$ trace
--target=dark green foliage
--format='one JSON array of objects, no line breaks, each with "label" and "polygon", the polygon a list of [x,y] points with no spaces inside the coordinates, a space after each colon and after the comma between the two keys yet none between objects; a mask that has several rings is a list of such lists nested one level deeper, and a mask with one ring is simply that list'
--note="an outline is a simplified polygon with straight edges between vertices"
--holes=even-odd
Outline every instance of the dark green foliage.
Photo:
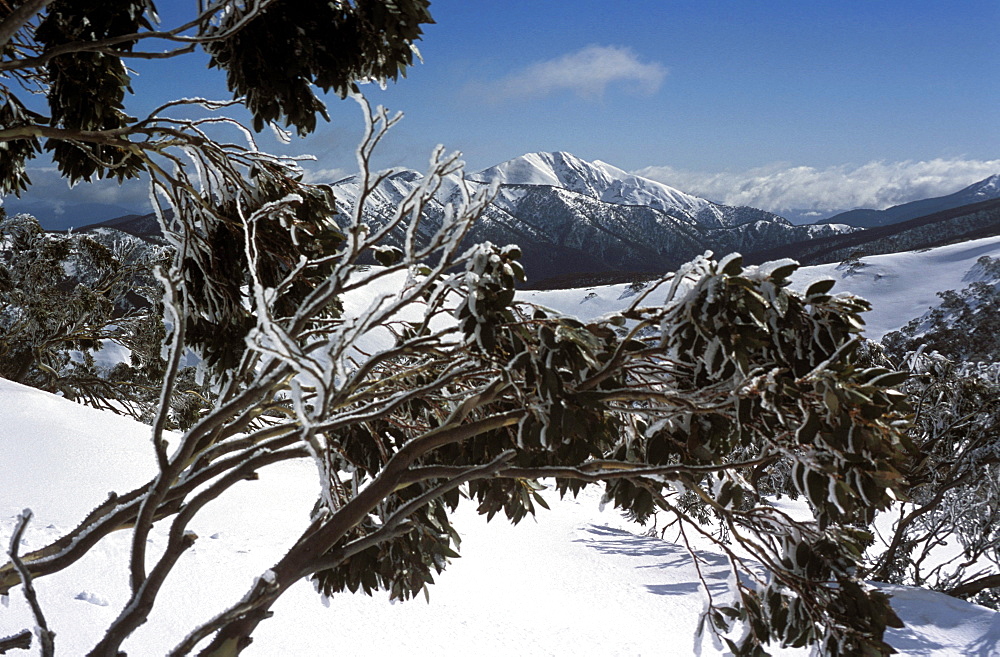
[{"label": "dark green foliage", "polygon": [[[793,266],[779,266],[769,272],[745,271],[738,260],[697,261],[676,276],[674,289],[664,307],[631,309],[624,317],[634,323],[630,335],[656,327],[659,337],[642,340],[619,336],[614,329],[622,317],[588,324],[516,306],[505,292],[514,285],[514,252],[483,244],[470,260],[464,277],[471,287],[457,313],[469,350],[502,375],[496,384],[512,392],[476,410],[476,415],[526,410],[518,426],[485,432],[431,451],[418,462],[422,468],[441,468],[441,476],[509,455],[510,475],[469,481],[466,490],[480,512],[491,517],[501,512],[514,523],[545,507],[537,478],[547,473],[562,493],[580,491],[590,473],[606,481],[606,499],[640,520],[659,510],[677,515],[679,523],[711,519],[729,532],[757,535],[772,579],[758,587],[740,586],[736,603],[713,605],[705,621],[724,636],[740,621],[753,629],[732,648],[738,654],[759,654],[769,642],[791,646],[820,645],[828,655],[889,654],[881,635],[885,627],[900,625],[885,596],[864,585],[856,575],[872,535],[858,528],[903,491],[902,470],[910,453],[899,431],[908,408],[894,388],[904,375],[865,365],[853,355],[864,302],[850,297],[831,297],[829,282],[816,283],[803,297],[787,290]],[[451,525],[438,506],[406,533],[369,549],[340,566],[317,575],[324,593],[380,586],[403,598],[419,591],[450,546]],[[438,425],[446,419],[441,409],[406,403],[390,417],[338,435],[338,449],[362,481],[380,471],[409,441],[405,427]],[[787,519],[769,510],[752,470],[784,467],[793,487],[810,502],[817,524],[786,527]],[[433,486],[429,480],[388,499],[381,517]],[[660,477],[613,475],[617,468],[660,468]],[[408,390],[422,383],[403,379],[394,382]],[[350,543],[347,536],[331,554]]]},{"label": "dark green foliage", "polygon": [[[433,575],[442,573],[450,560],[460,556],[456,551],[461,542],[458,532],[452,527],[448,512],[457,506],[457,498],[452,504],[438,498],[408,517],[410,529],[394,539],[377,544],[350,557],[338,568],[318,571],[313,578],[320,592],[328,596],[345,591],[355,593],[360,590],[369,595],[378,590],[388,591],[392,600],[407,600],[422,591],[429,596],[427,587],[434,582]],[[422,492],[418,486],[401,492],[397,499],[388,502],[387,511],[393,510]],[[356,539],[375,529],[375,524],[370,521],[361,525],[348,539]]]},{"label": "dark green foliage", "polygon": [[[210,65],[226,70],[228,86],[236,96],[244,97],[246,105],[253,115],[255,129],[261,130],[265,123],[282,120],[304,135],[315,130],[317,113],[328,119],[323,103],[314,95],[313,86],[345,97],[355,86],[355,80],[395,80],[413,63],[414,51],[411,44],[422,35],[421,25],[432,22],[426,0],[328,2],[324,0],[286,0],[272,4],[230,36],[204,44],[212,59]],[[226,14],[218,25],[206,26],[205,33],[209,36],[230,31],[245,15],[238,9]]]},{"label": "dark green foliage", "polygon": [[[51,114],[50,123],[55,127],[84,131],[106,131],[124,128],[132,121],[125,112],[124,97],[130,85],[130,77],[120,56],[103,52],[68,52],[51,59],[45,69],[49,85],[47,93]],[[144,14],[153,5],[145,0],[56,0],[51,3],[34,36],[43,48],[50,49],[76,42],[92,42],[132,34],[151,27]],[[127,147],[113,144],[111,137],[98,141],[75,141],[50,139],[44,147],[51,152],[62,174],[72,183],[97,177],[114,177],[120,180],[137,177],[145,164]],[[110,50],[125,53],[130,52],[136,41],[130,40],[111,45]]]},{"label": "dark green foliage", "polygon": [[[426,0],[410,0],[388,3],[378,0],[337,3],[314,0],[274,2],[249,19],[248,12],[258,12],[253,3],[234,3],[205,13],[198,31],[213,66],[225,70],[230,90],[252,111],[256,130],[271,122],[283,121],[305,135],[315,130],[317,113],[326,119],[327,111],[313,89],[332,90],[344,97],[354,86],[354,80],[396,80],[414,60],[413,43],[421,37],[421,25],[432,22]],[[149,127],[128,115],[124,96],[130,91],[130,75],[125,64],[134,48],[154,29],[155,6],[146,0],[56,0],[49,4],[36,28],[29,27],[26,36],[40,55],[56,51],[39,71],[31,65],[14,73],[42,86],[51,115],[23,117],[24,107],[5,85],[0,85],[6,103],[0,114],[0,129],[22,125],[46,125],[63,130],[66,136],[49,138],[44,145],[70,183],[95,177],[135,178],[149,167],[129,130],[146,136]],[[12,158],[2,176],[2,191],[22,190],[27,183],[22,171],[25,160],[40,150],[36,136],[4,142]],[[13,58],[15,51],[7,47],[4,58]]]},{"label": "dark green foliage", "polygon": [[[35,137],[0,142],[0,197],[12,193],[19,195],[28,188],[30,181],[25,169],[26,162],[36,156],[42,150],[39,142]],[[0,86],[0,130],[28,125],[39,121],[43,118],[25,108],[19,99]]]},{"label": "dark green foliage", "polygon": [[[250,282],[253,277],[275,293],[271,312],[278,317],[293,315],[318,281],[328,276],[336,262],[332,255],[343,242],[344,236],[330,219],[335,212],[332,193],[328,187],[303,185],[286,171],[260,168],[252,172],[251,180],[229,199],[214,201],[209,212],[193,208],[192,214],[200,220],[185,229],[189,243],[182,248],[183,258],[181,266],[187,277],[185,289],[192,307],[185,320],[186,337],[216,376],[235,368],[245,348],[245,339],[256,321],[249,311]],[[314,311],[311,320],[327,319],[339,313],[339,304]],[[255,266],[252,272],[248,259],[248,242],[255,253]],[[312,264],[301,270],[296,269],[301,257]]]}]

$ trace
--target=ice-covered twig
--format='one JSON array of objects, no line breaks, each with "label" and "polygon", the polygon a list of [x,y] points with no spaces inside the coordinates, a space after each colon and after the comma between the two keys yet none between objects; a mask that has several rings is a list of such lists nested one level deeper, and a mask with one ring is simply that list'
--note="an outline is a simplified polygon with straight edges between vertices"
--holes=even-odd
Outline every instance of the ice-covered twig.
[{"label": "ice-covered twig", "polygon": [[21,578],[25,597],[31,609],[36,622],[36,633],[39,639],[40,647],[40,654],[44,657],[52,657],[54,653],[54,643],[55,633],[49,629],[32,582],[30,574],[18,555],[18,549],[28,523],[33,515],[31,509],[26,509],[18,516],[18,520],[11,538],[8,555]]}]

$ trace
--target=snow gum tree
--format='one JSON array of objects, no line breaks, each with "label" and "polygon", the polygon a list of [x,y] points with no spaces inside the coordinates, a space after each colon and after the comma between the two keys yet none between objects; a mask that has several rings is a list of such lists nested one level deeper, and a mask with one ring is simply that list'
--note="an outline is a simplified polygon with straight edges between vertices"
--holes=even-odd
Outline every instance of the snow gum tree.
[{"label": "snow gum tree", "polygon": [[[904,493],[907,407],[896,372],[862,366],[855,355],[865,301],[829,293],[833,282],[816,283],[803,295],[788,290],[792,262],[745,269],[738,256],[698,259],[643,290],[623,312],[587,323],[515,301],[514,286],[523,275],[516,246],[461,245],[489,197],[464,185],[458,156],[434,152],[425,179],[375,228],[364,224],[365,203],[389,172],[372,172],[371,153],[395,119],[359,98],[367,130],[358,151],[359,191],[350,216],[336,216],[330,188],[304,184],[295,162],[263,154],[236,122],[215,115],[199,120],[169,118],[167,106],[138,121],[124,111],[128,58],[164,56],[141,48],[153,39],[175,43],[174,57],[200,46],[208,52],[258,129],[280,120],[306,134],[324,109],[313,87],[351,94],[354,80],[394,78],[412,59],[411,45],[430,18],[423,0],[333,2],[200,1],[195,18],[178,28],[159,28],[150,1],[91,2],[29,0],[0,5],[4,105],[0,109],[0,184],[8,192],[28,186],[24,161],[46,149],[69,180],[147,175],[172,260],[160,269],[166,324],[160,402],[150,430],[158,474],[136,490],[112,494],[66,535],[42,549],[19,555],[17,540],[31,514],[22,515],[0,574],[0,594],[22,586],[36,613],[43,653],[55,645],[31,582],[68,568],[118,529],[130,532],[131,552],[122,569],[132,592],[90,655],[116,656],[129,634],[157,612],[157,593],[198,537],[188,530],[193,518],[225,492],[278,462],[304,459],[316,470],[316,504],[301,511],[309,523],[239,601],[193,628],[179,628],[174,654],[237,655],[283,593],[306,577],[325,595],[381,589],[402,600],[421,592],[457,553],[459,535],[449,512],[464,502],[517,521],[534,512],[546,485],[566,494],[599,484],[615,506],[641,519],[658,509],[674,515],[683,536],[709,533],[680,501],[695,497],[733,539],[722,545],[734,574],[727,594],[710,593],[701,628],[739,654],[762,654],[767,645],[815,646],[826,655],[889,654],[882,632],[899,622],[885,596],[860,580],[857,570],[870,535],[857,527]],[[165,434],[186,348],[199,354],[214,402],[178,439]],[[814,512],[809,522],[796,521],[761,498],[761,473],[782,466]],[[432,231],[422,224],[423,209],[445,183],[461,193]],[[47,114],[22,102],[12,81],[41,92],[48,101]],[[346,315],[341,301],[350,294],[369,295],[365,313]],[[162,554],[146,553],[153,526],[165,526],[168,538]],[[243,144],[212,139],[219,127],[237,129]],[[225,104],[186,99],[175,103],[221,110]],[[278,34],[288,50],[261,52]],[[394,230],[405,236],[398,247],[382,243]]]},{"label": "snow gum tree", "polygon": [[869,577],[883,581],[931,588],[994,608],[1000,608],[1000,363],[955,363],[936,353],[910,353],[908,362],[912,375],[903,388],[913,400],[916,411],[910,433],[919,455],[907,464],[906,474],[911,486],[908,504],[894,509],[892,527],[872,549],[875,556]]},{"label": "snow gum tree", "polygon": [[[164,255],[158,248],[126,235],[114,240],[86,235],[51,235],[44,232],[34,218],[25,214],[7,218],[0,208],[0,376],[103,408],[131,411],[137,418],[142,416],[139,388],[156,387],[159,344],[153,345],[148,335],[162,328],[161,314],[152,308],[162,294],[152,275],[152,265]],[[114,376],[94,360],[103,345],[111,341],[131,350],[133,363],[118,365]]]}]

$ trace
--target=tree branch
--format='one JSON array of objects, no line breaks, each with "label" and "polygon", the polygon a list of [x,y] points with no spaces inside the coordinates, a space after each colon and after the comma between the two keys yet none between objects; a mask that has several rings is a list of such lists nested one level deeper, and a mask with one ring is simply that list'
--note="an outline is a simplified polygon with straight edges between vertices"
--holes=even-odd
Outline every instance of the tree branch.
[{"label": "tree branch", "polygon": [[[295,579],[326,569],[337,567],[352,556],[368,548],[406,533],[410,528],[406,521],[415,512],[433,500],[469,481],[490,476],[517,454],[514,450],[508,450],[483,466],[465,468],[463,472],[434,487],[397,509],[381,527],[371,534],[355,540],[333,552],[313,559]],[[239,627],[241,631],[247,631],[248,618],[261,618],[277,596],[273,598],[254,597],[252,591],[243,600],[194,631],[169,653],[169,657],[179,657],[189,654],[199,642],[219,630],[219,635],[201,654],[206,656],[227,654],[217,651],[234,643],[233,637],[223,635],[227,628]],[[258,583],[265,582],[266,578],[258,578]]]},{"label": "tree branch", "polygon": [[2,638],[0,638],[0,654],[6,654],[9,650],[22,649],[26,650],[30,649],[32,641],[32,633],[26,629],[17,634]]},{"label": "tree branch", "polygon": [[36,15],[54,0],[27,0],[22,4],[15,8],[0,25],[0,49],[5,48],[15,34],[21,29]]},{"label": "tree branch", "polygon": [[[90,654],[95,657],[116,653],[122,641],[147,620],[161,586],[183,553],[192,546],[197,537],[186,530],[188,523],[205,505],[216,499],[224,492],[237,483],[248,478],[258,470],[270,464],[286,460],[285,453],[263,451],[245,460],[239,466],[231,469],[223,476],[183,506],[171,526],[167,546],[163,555],[133,594],[131,599],[117,619],[108,629],[104,637]],[[292,449],[296,455],[302,452]]]},{"label": "tree branch", "polygon": [[992,574],[967,582],[948,590],[944,591],[947,595],[963,598],[973,595],[987,589],[1000,587],[1000,574]]}]

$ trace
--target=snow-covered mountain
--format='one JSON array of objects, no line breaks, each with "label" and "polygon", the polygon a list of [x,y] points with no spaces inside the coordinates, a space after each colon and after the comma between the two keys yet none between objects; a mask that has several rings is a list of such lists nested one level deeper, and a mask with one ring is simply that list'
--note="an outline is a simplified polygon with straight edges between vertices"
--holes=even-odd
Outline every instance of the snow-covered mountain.
[{"label": "snow-covered mountain", "polygon": [[681,209],[694,214],[712,208],[713,204],[706,200],[687,194],[661,183],[637,176],[601,161],[588,162],[566,152],[542,153],[527,154],[471,175],[468,179],[487,183],[496,181],[506,188],[514,186],[540,186],[557,187],[605,202],[620,205],[646,206],[665,211]]},{"label": "snow-covered mountain", "polygon": [[979,202],[1000,198],[1000,174],[996,174],[949,195],[919,200],[891,207],[884,210],[858,209],[836,214],[820,223],[843,224],[864,228],[868,228],[893,224],[935,213]]},{"label": "snow-covered mountain", "polygon": [[[599,161],[588,162],[565,152],[527,154],[468,176],[468,180],[480,185],[498,184],[498,194],[468,238],[470,242],[487,240],[497,243],[517,243],[523,251],[522,261],[529,276],[535,281],[571,273],[590,272],[666,272],[708,249],[722,255],[734,251],[749,253],[815,237],[842,233],[848,229],[842,226],[795,226],[775,214],[752,208],[719,205]],[[402,196],[421,182],[421,173],[403,169],[384,180],[365,209],[369,223],[379,225],[387,219]],[[424,231],[434,230],[454,189],[449,186],[426,211]],[[357,197],[357,179],[349,178],[334,185],[345,212]]]}]

